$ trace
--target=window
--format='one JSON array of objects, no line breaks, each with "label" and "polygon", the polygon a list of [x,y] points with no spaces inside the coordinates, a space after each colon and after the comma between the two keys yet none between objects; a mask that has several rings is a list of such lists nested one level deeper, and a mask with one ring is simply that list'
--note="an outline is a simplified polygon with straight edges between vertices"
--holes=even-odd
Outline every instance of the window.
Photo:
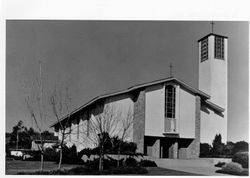
[{"label": "window", "polygon": [[201,62],[202,62],[208,59],[208,38],[207,38],[201,41]]},{"label": "window", "polygon": [[77,121],[77,139],[79,139],[79,125],[80,121],[78,119]]},{"label": "window", "polygon": [[175,118],[175,87],[171,85],[169,85],[165,87],[165,117],[170,118]]},{"label": "window", "polygon": [[69,141],[71,141],[72,128],[71,123],[70,121],[70,125],[69,128],[67,132],[69,135]]},{"label": "window", "polygon": [[90,111],[89,110],[87,113],[87,122],[86,120],[87,124],[87,132],[86,130],[87,134],[87,137],[89,137],[89,132],[90,122],[89,124],[91,117]]},{"label": "window", "polygon": [[87,121],[87,137],[89,137],[89,127],[90,117]]},{"label": "window", "polygon": [[224,38],[222,37],[215,36],[215,45],[214,43],[215,49],[215,58],[220,59],[224,59]]}]

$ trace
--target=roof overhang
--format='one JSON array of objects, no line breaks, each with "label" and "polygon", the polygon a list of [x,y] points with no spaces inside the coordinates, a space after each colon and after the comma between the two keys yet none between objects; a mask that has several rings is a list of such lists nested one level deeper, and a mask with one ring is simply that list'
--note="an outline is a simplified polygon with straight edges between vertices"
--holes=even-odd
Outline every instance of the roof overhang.
[{"label": "roof overhang", "polygon": [[229,38],[226,36],[220,35],[212,33],[209,33],[209,34],[205,36],[198,40],[198,42],[202,41],[204,39],[208,38],[210,36],[214,36],[224,38]]},{"label": "roof overhang", "polygon": [[205,103],[210,107],[216,111],[220,113],[224,112],[225,110],[225,109],[215,104],[208,100],[205,100]]}]

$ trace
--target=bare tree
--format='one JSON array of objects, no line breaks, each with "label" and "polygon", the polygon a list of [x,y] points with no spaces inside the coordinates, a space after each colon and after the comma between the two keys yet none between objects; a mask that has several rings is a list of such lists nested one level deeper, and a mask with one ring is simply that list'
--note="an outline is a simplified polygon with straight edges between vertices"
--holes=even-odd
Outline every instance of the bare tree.
[{"label": "bare tree", "polygon": [[35,125],[39,132],[40,140],[40,146],[38,146],[41,153],[41,163],[40,170],[43,171],[44,163],[44,138],[43,133],[45,130],[46,119],[45,108],[43,101],[44,93],[42,79],[42,71],[41,62],[39,62],[40,72],[39,79],[38,79],[33,82],[31,87],[25,86],[23,86],[28,88],[29,90],[28,94],[25,97],[25,102],[32,119],[34,121]]},{"label": "bare tree", "polygon": [[125,141],[125,140],[128,136],[128,134],[133,125],[133,112],[132,114],[131,109],[129,109],[127,113],[124,117],[125,118],[121,118],[122,120],[121,135],[121,136],[118,143],[119,143],[118,147],[117,158],[117,167],[121,166],[119,164],[121,149],[121,143]]},{"label": "bare tree", "polygon": [[[63,148],[65,141],[66,137],[71,134],[72,129],[71,126],[71,115],[69,107],[70,107],[71,103],[71,99],[69,96],[69,90],[67,86],[65,87],[66,88],[62,87],[58,89],[55,87],[54,91],[51,96],[50,98],[50,102],[53,112],[54,115],[59,125],[60,142],[59,144],[60,154],[59,160],[58,169],[61,169],[62,160],[63,156]],[[63,120],[60,118],[64,118]]]},{"label": "bare tree", "polygon": [[[105,151],[104,148],[104,144],[107,140],[105,139],[109,138],[105,135],[107,135],[110,137],[118,136],[121,140],[123,140],[127,137],[129,128],[131,128],[133,119],[132,114],[129,109],[127,116],[124,117],[122,111],[118,109],[112,104],[108,104],[104,105],[100,105],[96,107],[93,111],[94,114],[92,116],[88,121],[89,123],[87,126],[88,133],[87,137],[90,141],[94,142],[94,145],[98,145],[100,149],[99,156],[99,171],[103,171],[103,163]],[[118,151],[119,155],[118,157],[120,157],[121,142],[118,147],[119,147]],[[118,164],[119,167],[119,163],[116,164]],[[119,158],[118,161],[119,162]]]},{"label": "bare tree", "polygon": [[92,139],[95,143],[96,142],[100,149],[99,156],[99,171],[102,171],[103,169],[104,149],[104,142],[105,144],[107,137],[106,138],[104,134],[108,134],[110,136],[116,133],[115,125],[116,127],[118,122],[117,116],[115,112],[115,108],[113,106],[109,105],[105,105],[103,106],[97,106],[94,111],[94,113],[97,115],[89,120],[89,135]]}]

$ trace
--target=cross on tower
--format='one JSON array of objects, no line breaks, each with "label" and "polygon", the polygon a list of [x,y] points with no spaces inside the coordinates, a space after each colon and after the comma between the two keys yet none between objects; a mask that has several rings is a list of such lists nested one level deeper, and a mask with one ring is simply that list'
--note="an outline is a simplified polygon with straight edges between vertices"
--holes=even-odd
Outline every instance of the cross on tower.
[{"label": "cross on tower", "polygon": [[210,23],[212,27],[212,32],[213,34],[213,29],[215,24],[213,21]]},{"label": "cross on tower", "polygon": [[170,77],[172,77],[172,70],[173,66],[171,62],[169,66],[170,70]]}]

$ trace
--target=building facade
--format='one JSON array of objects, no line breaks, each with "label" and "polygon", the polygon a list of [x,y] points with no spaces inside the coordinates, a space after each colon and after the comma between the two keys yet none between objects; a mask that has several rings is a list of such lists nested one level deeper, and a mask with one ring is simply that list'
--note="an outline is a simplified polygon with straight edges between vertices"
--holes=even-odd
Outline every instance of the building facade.
[{"label": "building facade", "polygon": [[[186,159],[199,157],[200,147],[201,142],[211,143],[215,135],[220,133],[225,142],[227,134],[227,37],[214,34],[209,34],[198,41],[199,45],[199,90],[176,78],[172,77],[151,82],[134,86],[119,92],[99,96],[72,112],[70,119],[69,128],[72,132],[66,139],[67,144],[76,144],[78,151],[84,148],[96,146],[93,141],[90,123],[101,115],[105,114],[105,108],[112,108],[113,115],[119,115],[116,120],[117,122],[112,134],[121,137],[119,130],[122,130],[124,121],[131,115],[132,123],[125,140],[137,143],[137,151],[153,157],[162,158],[175,158]],[[60,124],[56,123],[51,126],[55,128],[55,134],[60,137]],[[65,117],[60,120],[62,122],[69,118]],[[101,106],[102,109],[96,110]]]}]

